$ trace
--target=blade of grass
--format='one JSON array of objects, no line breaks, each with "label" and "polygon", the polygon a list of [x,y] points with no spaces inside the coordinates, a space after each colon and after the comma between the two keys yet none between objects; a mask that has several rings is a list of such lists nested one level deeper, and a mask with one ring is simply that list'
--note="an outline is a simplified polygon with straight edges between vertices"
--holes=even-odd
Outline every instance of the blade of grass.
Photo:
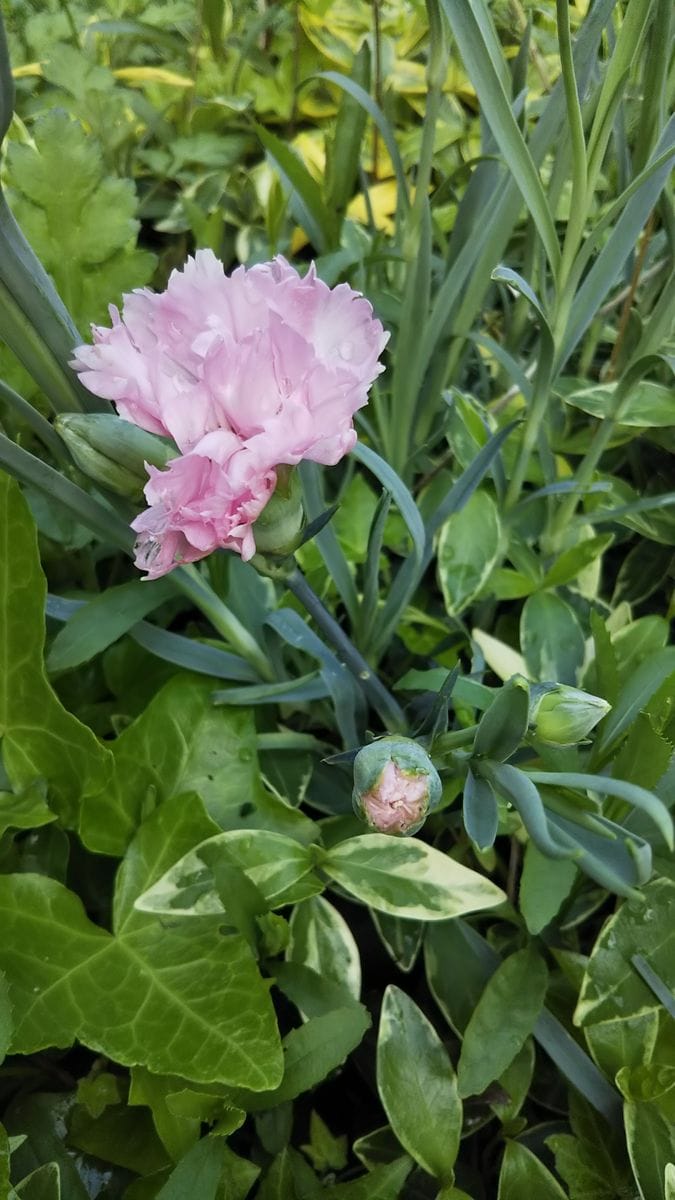
[{"label": "blade of grass", "polygon": [[[571,317],[563,336],[558,365],[562,366],[570,356],[593,319],[606,296],[620,275],[627,259],[634,249],[639,235],[669,176],[675,154],[675,116],[665,128],[653,155],[649,168],[631,190],[631,195],[608,238],[571,304]],[[585,246],[582,255],[586,256]]]},{"label": "blade of grass", "polygon": [[406,212],[410,204],[406,175],[394,131],[381,109],[366,91],[358,83],[339,72],[330,70],[313,74],[309,79],[324,79],[335,84],[354,97],[370,116],[381,133],[391,159],[397,182],[397,194]]},{"label": "blade of grass", "polygon": [[316,249],[324,255],[337,247],[337,232],[335,220],[324,203],[319,185],[314,179],[296,153],[271,131],[256,123],[254,127],[259,139],[280,173],[296,200],[300,222]]},{"label": "blade of grass", "polygon": [[[326,524],[321,530],[314,535],[314,541],[318,548],[328,572],[336,586],[353,626],[356,621],[359,608],[359,603],[355,585],[347,560],[334,530],[330,524]],[[300,465],[300,476],[302,483],[306,512],[310,522],[317,520],[326,507],[321,492],[320,473],[316,464],[306,461]]]},{"label": "blade of grass", "polygon": [[491,19],[481,0],[440,0],[466,69],[475,86],[481,107],[499,147],[521,193],[522,198],[535,223],[554,274],[558,272],[560,261],[560,250],[554,224],[537,169],[513,114],[508,96],[503,83],[495,68],[484,30],[492,27]]},{"label": "blade of grass", "polygon": [[365,709],[352,676],[347,673],[334,654],[329,650],[298,613],[290,609],[280,609],[270,615],[267,622],[287,644],[294,646],[319,661],[321,675],[325,682],[333,703],[336,719],[345,749],[361,745],[363,730],[357,731],[357,715],[360,726],[365,715]]}]

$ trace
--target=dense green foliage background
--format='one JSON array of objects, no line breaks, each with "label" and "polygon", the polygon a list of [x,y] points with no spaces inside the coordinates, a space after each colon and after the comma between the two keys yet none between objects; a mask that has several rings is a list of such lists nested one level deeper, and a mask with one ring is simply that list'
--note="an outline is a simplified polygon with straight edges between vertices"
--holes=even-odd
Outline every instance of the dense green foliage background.
[{"label": "dense green foliage background", "polygon": [[[186,1200],[426,1199],[673,1200],[675,1190],[672,912],[675,892],[669,811],[675,800],[675,650],[669,643],[675,557],[672,366],[675,228],[669,178],[674,156],[672,14],[668,0],[596,0],[592,5],[344,0],[300,2],[3,0],[16,95],[0,60],[0,179],[8,207],[0,210],[0,730],[3,740],[0,810],[0,1200]],[[222,553],[200,570],[141,585],[126,554],[139,497],[122,499],[72,457],[54,416],[96,408],[67,365],[74,344],[135,286],[163,287],[172,269],[199,247],[211,247],[228,268],[281,254],[364,291],[393,335],[352,457],[331,471],[301,470],[308,522],[336,506],[332,519],[296,551],[305,579],[389,690],[385,709],[341,668],[340,645],[304,612],[298,579],[277,562],[265,575]],[[415,840],[368,834],[351,809],[350,751],[391,724],[391,714],[428,743],[444,780],[443,803]],[[612,706],[595,731],[550,743],[536,726],[531,697],[544,681],[582,688]],[[52,277],[62,308],[27,246]],[[550,857],[563,837],[569,856]]]}]

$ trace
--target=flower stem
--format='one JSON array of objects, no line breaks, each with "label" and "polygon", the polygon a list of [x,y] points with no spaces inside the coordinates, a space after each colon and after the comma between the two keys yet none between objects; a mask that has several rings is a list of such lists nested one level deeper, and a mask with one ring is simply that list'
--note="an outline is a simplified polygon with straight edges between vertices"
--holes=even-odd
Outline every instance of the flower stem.
[{"label": "flower stem", "polygon": [[172,579],[178,589],[191,599],[200,610],[211,622],[213,626],[237,653],[252,665],[263,680],[270,681],[275,678],[267,656],[249,632],[192,565],[184,565],[172,573]]},{"label": "flower stem", "polygon": [[506,505],[509,510],[518,502],[531,457],[537,444],[548,406],[552,374],[552,356],[542,340],[539,353],[540,357],[531,400],[527,415],[522,441],[516,463],[508,487],[506,497]]},{"label": "flower stem", "polygon": [[288,588],[302,604],[340,656],[382,719],[389,732],[405,732],[407,728],[406,718],[400,705],[374,673],[369,665],[324,606],[297,566],[284,581]]}]

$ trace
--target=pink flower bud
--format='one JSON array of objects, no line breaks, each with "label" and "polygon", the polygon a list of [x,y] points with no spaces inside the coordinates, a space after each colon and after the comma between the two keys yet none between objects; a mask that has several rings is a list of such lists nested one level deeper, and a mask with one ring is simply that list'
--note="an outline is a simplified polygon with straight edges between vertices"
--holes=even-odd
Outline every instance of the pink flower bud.
[{"label": "pink flower bud", "polygon": [[422,825],[429,811],[438,805],[443,787],[437,772],[425,750],[411,739],[392,736],[377,740],[359,751],[354,762],[354,784],[353,801],[355,810],[373,830],[396,835],[416,833]]}]

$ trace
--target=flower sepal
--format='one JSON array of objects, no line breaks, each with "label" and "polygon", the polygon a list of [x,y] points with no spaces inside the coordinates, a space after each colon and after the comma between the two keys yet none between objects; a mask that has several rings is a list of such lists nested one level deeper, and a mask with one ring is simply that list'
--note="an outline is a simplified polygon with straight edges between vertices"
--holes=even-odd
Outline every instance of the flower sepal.
[{"label": "flower sepal", "polygon": [[76,465],[85,475],[116,494],[135,499],[139,499],[148,480],[146,463],[156,467],[165,467],[170,460],[178,456],[178,450],[169,439],[147,432],[113,414],[68,414],[59,414],[55,421],[55,428],[69,450]]},{"label": "flower sepal", "polygon": [[290,557],[301,543],[304,523],[304,510],[301,484],[297,473],[292,467],[277,467],[277,484],[274,492],[253,525],[253,532],[258,556],[280,560]]},{"label": "flower sepal", "polygon": [[529,721],[534,732],[541,741],[549,745],[570,746],[582,741],[610,710],[611,705],[602,698],[568,685],[545,683],[532,687]]}]

